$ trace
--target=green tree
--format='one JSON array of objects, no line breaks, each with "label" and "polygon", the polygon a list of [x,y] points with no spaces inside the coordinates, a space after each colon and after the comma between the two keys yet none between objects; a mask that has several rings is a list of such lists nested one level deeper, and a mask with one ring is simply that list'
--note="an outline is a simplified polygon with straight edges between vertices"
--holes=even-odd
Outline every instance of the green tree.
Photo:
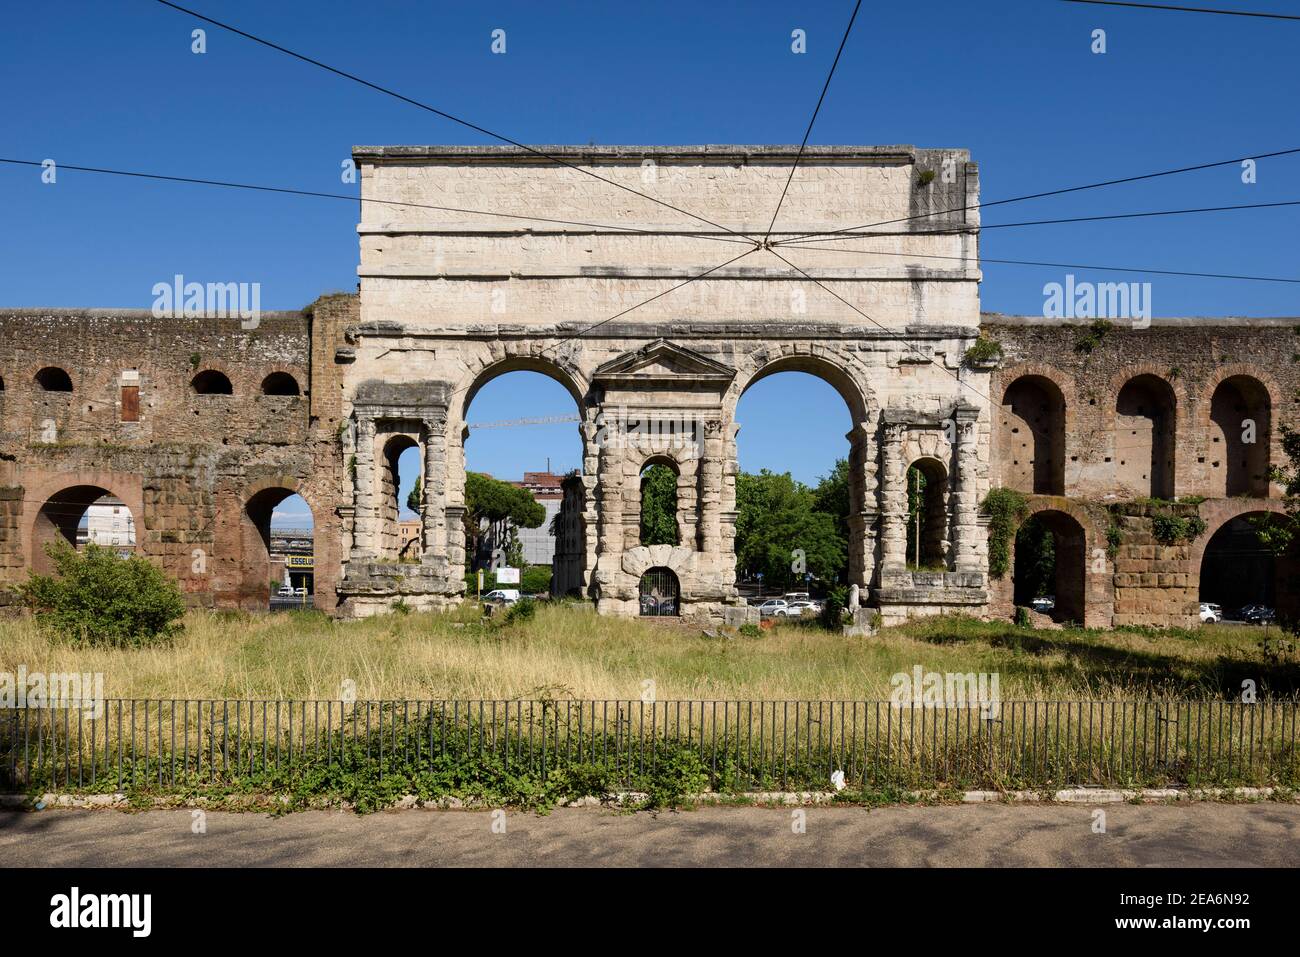
[{"label": "green tree", "polygon": [[422,478],[417,476],[406,500],[406,507],[417,515],[421,514],[422,504]]},{"label": "green tree", "polygon": [[802,569],[825,582],[835,582],[847,564],[846,540],[838,532],[834,515],[816,510],[814,492],[787,474],[763,470],[756,474],[742,472],[737,477],[737,517],[735,545],[738,569],[745,577],[761,573],[766,584],[783,587],[804,581]]},{"label": "green tree", "polygon": [[660,464],[653,464],[643,472],[641,484],[640,543],[647,546],[661,544],[678,545],[679,541],[677,517],[677,476],[670,467]]},{"label": "green tree", "polygon": [[847,541],[848,535],[848,520],[850,501],[849,478],[849,467],[846,459],[837,459],[832,469],[827,475],[820,478],[814,490],[814,510],[834,516],[838,533]]},{"label": "green tree", "polygon": [[90,543],[80,552],[62,539],[45,547],[55,569],[56,575],[32,575],[20,590],[21,597],[33,611],[39,624],[74,642],[120,647],[145,645],[167,639],[180,629],[178,621],[185,609],[180,588],[155,565],[138,555],[120,559],[113,550]]},{"label": "green tree", "polygon": [[489,527],[497,525],[503,534],[506,528],[538,528],[545,519],[545,509],[529,491],[480,473],[468,472],[466,476],[465,495],[466,509],[464,519],[467,560],[472,563],[479,550],[485,519]]}]

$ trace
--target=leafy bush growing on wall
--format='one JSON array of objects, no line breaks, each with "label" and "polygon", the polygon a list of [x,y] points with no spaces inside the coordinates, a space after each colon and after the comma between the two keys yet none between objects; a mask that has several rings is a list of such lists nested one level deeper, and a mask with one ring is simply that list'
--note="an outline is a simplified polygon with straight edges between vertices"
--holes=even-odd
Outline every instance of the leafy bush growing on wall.
[{"label": "leafy bush growing on wall", "polygon": [[995,488],[990,491],[981,506],[981,512],[990,518],[988,529],[989,543],[989,570],[992,577],[1001,579],[1009,571],[1011,546],[1017,527],[1028,514],[1027,498],[1023,493],[1007,488]]}]

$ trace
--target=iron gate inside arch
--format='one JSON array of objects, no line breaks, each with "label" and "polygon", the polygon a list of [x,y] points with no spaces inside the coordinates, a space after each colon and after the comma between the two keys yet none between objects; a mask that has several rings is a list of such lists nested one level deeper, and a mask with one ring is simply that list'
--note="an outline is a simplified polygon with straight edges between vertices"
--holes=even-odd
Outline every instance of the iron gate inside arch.
[{"label": "iron gate inside arch", "polygon": [[671,569],[664,567],[655,567],[645,572],[640,580],[640,615],[653,617],[676,616],[680,614],[680,588],[678,578]]}]

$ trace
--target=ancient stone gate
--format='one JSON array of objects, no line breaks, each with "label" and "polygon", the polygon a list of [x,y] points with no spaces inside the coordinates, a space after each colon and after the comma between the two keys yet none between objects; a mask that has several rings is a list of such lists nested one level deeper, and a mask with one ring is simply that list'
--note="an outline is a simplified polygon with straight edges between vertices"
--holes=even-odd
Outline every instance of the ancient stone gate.
[{"label": "ancient stone gate", "polygon": [[[978,270],[960,257],[973,254],[977,173],[964,151],[815,147],[803,155],[777,239],[834,228],[852,218],[904,219],[921,208],[955,210],[885,238],[886,256],[865,260],[859,252],[755,248],[795,156],[785,147],[544,147],[561,165],[516,148],[364,147],[354,151],[362,182],[360,322],[349,332],[342,388],[348,419],[343,452],[351,463],[355,498],[343,521],[351,546],[339,594],[348,614],[369,615],[400,598],[416,607],[441,607],[462,597],[465,412],[476,391],[495,376],[522,368],[544,373],[566,386],[580,414],[583,445],[580,588],[604,613],[637,614],[639,580],[650,569],[667,569],[679,580],[683,614],[745,618],[735,587],[736,402],[751,384],[778,371],[797,370],[821,377],[838,391],[851,415],[850,581],[889,616],[985,604],[984,545],[977,505],[988,484],[987,370],[971,368],[963,356],[978,334]],[[906,564],[906,470],[924,458],[946,486],[940,533],[945,569],[911,572]],[[424,450],[423,555],[418,565],[398,564],[382,516],[391,514],[393,450],[416,443]],[[640,475],[652,463],[666,464],[677,474],[679,545],[643,546],[639,542]],[[526,209],[534,224],[445,209]],[[672,209],[615,189],[573,166],[671,203]],[[899,257],[933,253],[936,266],[915,266]]]}]

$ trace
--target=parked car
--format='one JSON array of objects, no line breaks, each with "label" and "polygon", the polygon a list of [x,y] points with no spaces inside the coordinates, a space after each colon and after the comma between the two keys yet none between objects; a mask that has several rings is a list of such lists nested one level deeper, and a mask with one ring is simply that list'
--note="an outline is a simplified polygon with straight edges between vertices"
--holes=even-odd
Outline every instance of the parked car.
[{"label": "parked car", "polygon": [[775,615],[781,617],[801,617],[806,614],[817,614],[820,610],[818,606],[813,602],[809,600],[804,600],[800,601],[792,601],[788,603],[782,608],[776,610]]},{"label": "parked car", "polygon": [[768,617],[777,615],[780,609],[784,609],[789,604],[784,598],[779,599],[769,599],[761,603],[758,607],[761,616]]},{"label": "parked car", "polygon": [[520,591],[517,589],[495,589],[490,591],[482,596],[482,602],[490,604],[511,604],[520,600]]},{"label": "parked car", "polygon": [[1044,614],[1048,614],[1055,609],[1055,603],[1054,596],[1040,596],[1032,600],[1030,604],[1034,611]]},{"label": "parked car", "polygon": [[277,597],[293,597],[294,593],[293,586],[285,585],[279,588],[277,592]]},{"label": "parked car", "polygon": [[304,587],[293,588],[293,595],[298,596],[304,597],[308,595],[308,590]]},{"label": "parked car", "polygon": [[803,591],[785,593],[782,597],[784,600],[791,603],[799,601],[809,601],[811,597],[809,592]]},{"label": "parked car", "polygon": [[1222,608],[1218,604],[1201,602],[1199,606],[1199,618],[1202,623],[1217,623],[1223,620],[1223,613]]},{"label": "parked car", "polygon": [[1276,623],[1276,612],[1272,607],[1261,605],[1256,605],[1251,608],[1250,612],[1242,618],[1250,624],[1263,625],[1268,625]]}]

